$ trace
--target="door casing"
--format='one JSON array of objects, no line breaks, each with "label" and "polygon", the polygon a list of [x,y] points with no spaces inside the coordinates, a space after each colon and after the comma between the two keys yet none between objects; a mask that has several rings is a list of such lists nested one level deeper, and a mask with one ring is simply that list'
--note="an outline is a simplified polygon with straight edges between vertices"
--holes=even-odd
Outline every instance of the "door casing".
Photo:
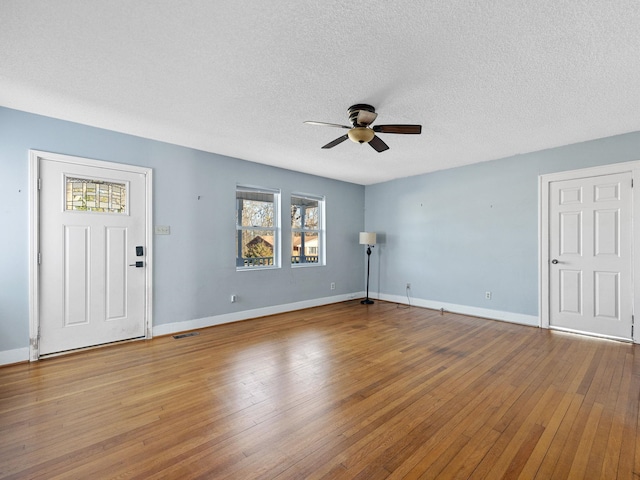
[{"label": "door casing", "polygon": [[[631,172],[634,186],[640,184],[640,160],[622,163],[614,164],[542,175],[539,178],[539,273],[540,327],[550,329],[550,309],[549,282],[550,266],[549,205],[550,183],[556,181],[568,180],[620,173]],[[633,297],[632,302],[632,310],[634,315],[640,306],[640,282],[636,281],[640,274],[640,248],[636,247],[636,239],[640,239],[640,195],[635,195],[635,187],[632,191],[632,224],[631,256],[632,284],[631,289]],[[639,343],[640,337],[638,329],[634,327],[632,339],[634,343]]]},{"label": "door casing", "polygon": [[59,154],[34,150],[29,150],[29,214],[30,220],[29,247],[29,361],[36,361],[40,358],[39,349],[39,332],[40,320],[39,311],[40,289],[39,255],[40,249],[40,226],[39,189],[40,180],[39,161],[43,159],[88,166],[122,170],[134,173],[145,174],[145,240],[146,244],[145,293],[144,311],[145,317],[145,339],[152,339],[152,281],[153,277],[152,198],[153,172],[151,168],[130,165]]}]

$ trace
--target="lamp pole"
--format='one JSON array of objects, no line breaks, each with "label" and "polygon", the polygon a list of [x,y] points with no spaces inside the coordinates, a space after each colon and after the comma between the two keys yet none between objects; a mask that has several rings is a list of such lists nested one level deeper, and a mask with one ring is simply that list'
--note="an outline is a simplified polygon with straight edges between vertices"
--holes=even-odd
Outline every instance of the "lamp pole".
[{"label": "lamp pole", "polygon": [[361,304],[373,304],[374,302],[373,300],[369,299],[369,285],[370,263],[370,257],[372,252],[371,251],[372,246],[371,245],[367,245],[367,252],[366,250],[367,256],[367,272],[366,293],[366,299],[361,301]]}]

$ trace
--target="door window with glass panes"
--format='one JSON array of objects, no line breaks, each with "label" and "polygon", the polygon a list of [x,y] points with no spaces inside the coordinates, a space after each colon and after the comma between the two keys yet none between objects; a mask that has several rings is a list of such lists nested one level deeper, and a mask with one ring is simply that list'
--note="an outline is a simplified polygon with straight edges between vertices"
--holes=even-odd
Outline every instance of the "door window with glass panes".
[{"label": "door window with glass panes", "polygon": [[274,268],[280,266],[279,252],[280,248],[280,232],[279,225],[280,211],[279,204],[280,194],[279,190],[245,186],[237,186],[236,191],[236,266],[238,270],[262,268]]},{"label": "door window with glass panes", "polygon": [[304,194],[292,194],[291,199],[291,228],[292,232],[291,255],[291,262],[293,266],[312,265],[324,265],[324,197]]}]

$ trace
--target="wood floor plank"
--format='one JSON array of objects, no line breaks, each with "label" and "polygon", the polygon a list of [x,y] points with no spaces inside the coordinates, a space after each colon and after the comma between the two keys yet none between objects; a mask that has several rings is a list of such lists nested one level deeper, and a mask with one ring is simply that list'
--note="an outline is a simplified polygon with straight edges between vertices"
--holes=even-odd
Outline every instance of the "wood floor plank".
[{"label": "wood floor plank", "polygon": [[131,479],[271,479],[533,478],[636,478],[640,472],[640,356],[635,345],[598,339],[383,302],[365,306],[352,301],[202,329],[198,335],[177,340],[169,336],[97,349],[36,362],[0,368],[0,479],[126,478]]},{"label": "wood floor plank", "polygon": [[[563,448],[570,437],[571,428],[579,413],[583,400],[583,396],[571,393],[571,401],[554,433],[555,433],[539,468],[535,478],[546,479],[553,478],[554,473],[563,452]],[[568,469],[563,474],[568,476]]]},{"label": "wood floor plank", "polygon": [[[588,462],[586,468],[586,472],[600,472],[601,476],[605,478],[614,473],[607,473],[607,455],[611,455],[613,448],[619,448],[619,445],[615,447],[615,441],[611,451],[609,451],[609,442],[611,438],[611,430],[616,427],[614,425],[616,414],[616,400],[621,391],[622,372],[624,367],[624,355],[620,352],[613,352],[608,369],[604,374],[611,380],[606,383],[606,390],[602,392],[599,401],[602,405],[603,411],[595,432],[592,446],[588,456]],[[616,438],[617,434],[612,437]]]},{"label": "wood floor plank", "polygon": [[610,434],[604,470],[608,472],[608,478],[616,478],[619,471],[630,471],[640,472],[639,468],[633,469],[634,457],[638,439],[631,424],[637,417],[637,409],[632,406],[640,390],[639,377],[635,373],[637,366],[634,361],[635,357],[631,351],[624,356],[624,368],[621,383],[616,397],[614,422]]},{"label": "wood floor plank", "polygon": [[[564,393],[561,398],[558,398],[556,402],[548,407],[547,412],[549,415],[548,421],[541,423],[545,428],[518,477],[524,480],[538,478],[538,472],[543,462],[550,452],[550,446],[555,436],[559,426],[564,419],[568,409],[574,396],[573,394]],[[552,466],[556,466],[554,462]]]},{"label": "wood floor plank", "polygon": [[[589,456],[594,440],[599,422],[601,418],[603,409],[603,405],[595,402],[592,407],[586,422],[584,431],[580,438],[579,444],[574,456],[573,462],[569,471],[569,477],[574,479],[583,478],[587,475],[587,468],[590,457]],[[592,470],[596,472],[600,470],[600,465],[596,465],[597,469]]]}]

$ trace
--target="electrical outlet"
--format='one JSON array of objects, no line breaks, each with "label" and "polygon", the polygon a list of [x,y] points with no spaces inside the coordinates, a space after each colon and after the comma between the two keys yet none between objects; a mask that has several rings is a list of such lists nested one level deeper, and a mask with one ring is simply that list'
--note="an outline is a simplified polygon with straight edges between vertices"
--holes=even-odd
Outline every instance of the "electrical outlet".
[{"label": "electrical outlet", "polygon": [[492,293],[490,291],[486,291],[488,292],[485,292],[485,299],[490,300],[492,296]]},{"label": "electrical outlet", "polygon": [[331,290],[335,290],[336,286],[335,282],[331,282],[330,284],[330,288]]},{"label": "electrical outlet", "polygon": [[411,289],[411,283],[406,283],[406,289]]}]

